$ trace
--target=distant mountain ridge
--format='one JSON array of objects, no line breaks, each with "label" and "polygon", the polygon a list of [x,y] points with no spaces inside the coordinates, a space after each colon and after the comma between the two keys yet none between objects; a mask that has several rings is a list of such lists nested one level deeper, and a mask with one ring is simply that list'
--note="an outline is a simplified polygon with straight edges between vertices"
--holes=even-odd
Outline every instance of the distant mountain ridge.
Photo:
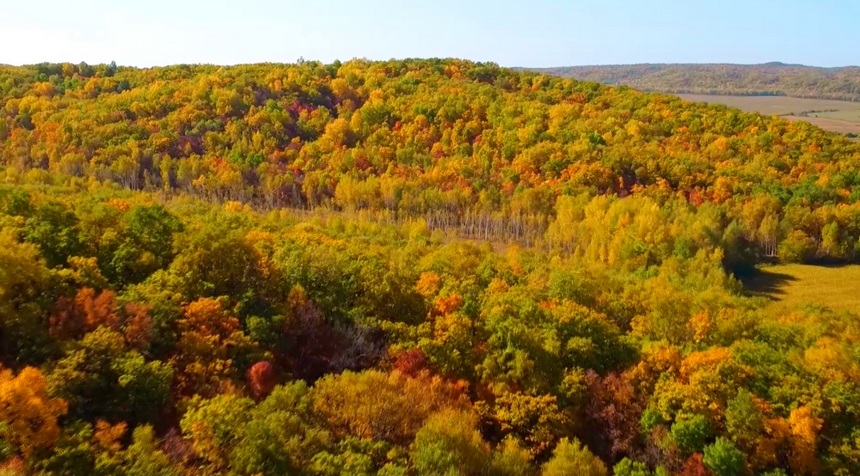
[{"label": "distant mountain ridge", "polygon": [[771,62],[757,65],[725,64],[646,64],[585,66],[542,68],[523,68],[529,70],[559,76],[614,85],[625,85],[644,90],[674,93],[739,95],[769,95],[856,101],[860,102],[860,66],[850,66],[829,68]]}]

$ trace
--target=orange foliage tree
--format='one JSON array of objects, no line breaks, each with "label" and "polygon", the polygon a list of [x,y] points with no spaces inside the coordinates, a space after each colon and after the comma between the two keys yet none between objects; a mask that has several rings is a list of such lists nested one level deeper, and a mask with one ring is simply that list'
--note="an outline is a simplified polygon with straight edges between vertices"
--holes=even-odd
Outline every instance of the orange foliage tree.
[{"label": "orange foliage tree", "polygon": [[21,456],[28,457],[38,450],[51,448],[60,436],[61,430],[57,420],[68,412],[65,400],[48,396],[46,380],[40,371],[31,367],[26,367],[16,377],[10,369],[0,370],[0,438],[12,446]]}]

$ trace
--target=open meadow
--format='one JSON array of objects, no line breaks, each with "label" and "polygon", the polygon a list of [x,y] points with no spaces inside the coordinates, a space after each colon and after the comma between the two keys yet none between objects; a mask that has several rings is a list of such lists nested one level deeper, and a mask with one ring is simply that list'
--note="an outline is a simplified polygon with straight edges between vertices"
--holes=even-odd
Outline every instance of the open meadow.
[{"label": "open meadow", "polygon": [[783,116],[790,120],[800,120],[809,122],[824,129],[845,134],[851,133],[860,134],[860,103],[845,101],[818,99],[798,98],[782,96],[737,96],[686,94],[679,94],[681,98],[691,101],[725,105],[749,112],[757,112],[762,114]]},{"label": "open meadow", "polygon": [[793,309],[806,304],[821,304],[838,311],[850,311],[860,315],[860,266],[824,266],[793,264],[762,267],[756,274],[743,280],[747,290],[752,294],[767,297],[773,300],[773,306],[779,309]]}]

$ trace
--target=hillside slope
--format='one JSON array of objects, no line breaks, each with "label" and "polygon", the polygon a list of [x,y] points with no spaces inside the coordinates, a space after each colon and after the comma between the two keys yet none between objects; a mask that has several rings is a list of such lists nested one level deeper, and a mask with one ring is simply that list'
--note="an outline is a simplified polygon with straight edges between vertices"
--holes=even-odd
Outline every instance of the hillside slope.
[{"label": "hillside slope", "polygon": [[184,65],[146,70],[69,64],[0,69],[0,162],[19,174],[44,174],[46,180],[106,180],[131,189],[191,194],[202,198],[246,202],[263,207],[278,207],[388,210],[403,216],[446,215],[438,220],[468,227],[535,235],[557,214],[559,197],[646,196],[659,202],[678,198],[692,208],[710,202],[718,211],[717,228],[724,229],[733,223],[742,228],[743,246],[758,254],[775,255],[781,243],[801,242],[802,253],[786,253],[793,259],[856,259],[860,220],[853,220],[860,209],[859,145],[809,125],[652,94],[454,60],[411,60],[386,62],[353,61],[345,64],[256,65],[229,67]]},{"label": "hillside slope", "polygon": [[[293,65],[187,66],[147,69],[64,64],[0,69],[0,473],[12,475],[479,475],[524,476],[553,475],[860,474],[860,318],[828,308],[829,295],[798,283],[791,291],[804,299],[771,306],[793,276],[772,273],[748,293],[734,276],[764,261],[860,261],[860,146],[811,126],[668,97],[450,59]],[[845,273],[839,288],[852,297],[860,293]]]}]

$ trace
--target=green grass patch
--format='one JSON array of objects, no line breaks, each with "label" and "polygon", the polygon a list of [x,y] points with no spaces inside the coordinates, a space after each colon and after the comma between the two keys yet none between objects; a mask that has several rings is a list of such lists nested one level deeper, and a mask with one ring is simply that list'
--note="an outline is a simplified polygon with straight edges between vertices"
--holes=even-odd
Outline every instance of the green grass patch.
[{"label": "green grass patch", "polygon": [[825,305],[836,311],[850,311],[860,315],[860,266],[821,266],[788,264],[760,268],[755,274],[743,279],[745,287],[750,294],[767,297],[773,301],[772,306],[779,308],[794,308],[809,303]]}]

